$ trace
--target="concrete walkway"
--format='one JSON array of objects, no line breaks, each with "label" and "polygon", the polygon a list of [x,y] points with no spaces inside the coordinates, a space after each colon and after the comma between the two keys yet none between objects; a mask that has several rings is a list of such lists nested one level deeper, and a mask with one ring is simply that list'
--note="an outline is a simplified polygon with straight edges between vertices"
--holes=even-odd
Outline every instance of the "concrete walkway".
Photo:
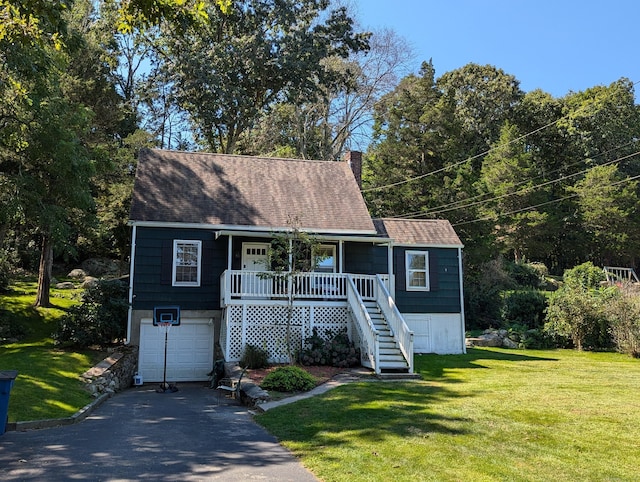
[{"label": "concrete walkway", "polygon": [[337,375],[327,382],[314,388],[312,390],[279,400],[275,401],[271,401],[257,405],[256,409],[260,411],[265,412],[271,409],[285,405],[320,394],[324,393],[332,389],[342,385],[356,381],[361,381],[365,380],[372,381],[376,379],[369,376],[366,378],[362,376],[371,374],[368,372],[360,372],[355,370],[353,371]]}]

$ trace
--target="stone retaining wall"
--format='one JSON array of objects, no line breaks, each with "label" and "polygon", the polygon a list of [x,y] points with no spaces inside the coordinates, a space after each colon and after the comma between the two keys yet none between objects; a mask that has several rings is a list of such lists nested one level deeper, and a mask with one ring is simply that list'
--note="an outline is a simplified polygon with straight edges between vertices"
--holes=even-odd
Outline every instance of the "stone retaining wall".
[{"label": "stone retaining wall", "polygon": [[106,358],[100,363],[81,375],[81,379],[86,383],[86,387],[90,392],[96,398],[105,393],[111,394],[129,388],[133,383],[133,378],[136,373],[138,357],[138,346],[123,346]]}]

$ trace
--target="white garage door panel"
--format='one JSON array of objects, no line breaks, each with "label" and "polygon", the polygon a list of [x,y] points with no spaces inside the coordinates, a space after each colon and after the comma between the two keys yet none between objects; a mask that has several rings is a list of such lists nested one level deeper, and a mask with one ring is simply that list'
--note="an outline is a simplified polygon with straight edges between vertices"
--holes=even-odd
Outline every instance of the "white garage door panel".
[{"label": "white garage door panel", "polygon": [[[170,328],[167,339],[167,373],[166,378],[168,382],[189,381],[204,381],[208,379],[207,373],[211,370],[213,363],[213,328],[208,319],[186,319],[182,318],[181,325]],[[153,326],[151,319],[142,319],[141,326],[138,373],[142,376],[144,382],[159,382],[163,380],[165,337],[165,329]]]}]

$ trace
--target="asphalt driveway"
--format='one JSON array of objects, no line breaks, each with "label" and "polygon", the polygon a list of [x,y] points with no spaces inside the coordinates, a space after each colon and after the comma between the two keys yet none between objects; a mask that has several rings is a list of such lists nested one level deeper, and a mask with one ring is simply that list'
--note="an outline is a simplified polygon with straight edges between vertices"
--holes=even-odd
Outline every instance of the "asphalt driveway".
[{"label": "asphalt driveway", "polygon": [[254,422],[246,407],[223,396],[218,400],[218,393],[201,384],[180,384],[177,392],[155,393],[156,385],[133,388],[117,394],[98,407],[82,422],[72,425],[24,432],[10,431],[0,437],[0,481],[20,480],[161,481],[203,481],[223,479],[229,481],[261,480],[266,481],[317,481],[315,477],[269,434]]}]

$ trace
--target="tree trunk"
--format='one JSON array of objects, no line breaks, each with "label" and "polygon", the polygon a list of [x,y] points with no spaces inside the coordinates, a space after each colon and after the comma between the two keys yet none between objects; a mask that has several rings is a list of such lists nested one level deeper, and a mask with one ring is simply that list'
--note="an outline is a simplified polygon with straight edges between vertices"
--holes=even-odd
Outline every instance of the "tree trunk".
[{"label": "tree trunk", "polygon": [[39,307],[47,307],[51,306],[49,296],[53,258],[53,244],[49,235],[45,234],[44,233],[42,241],[41,254],[39,266],[38,286],[36,298],[34,306]]}]

